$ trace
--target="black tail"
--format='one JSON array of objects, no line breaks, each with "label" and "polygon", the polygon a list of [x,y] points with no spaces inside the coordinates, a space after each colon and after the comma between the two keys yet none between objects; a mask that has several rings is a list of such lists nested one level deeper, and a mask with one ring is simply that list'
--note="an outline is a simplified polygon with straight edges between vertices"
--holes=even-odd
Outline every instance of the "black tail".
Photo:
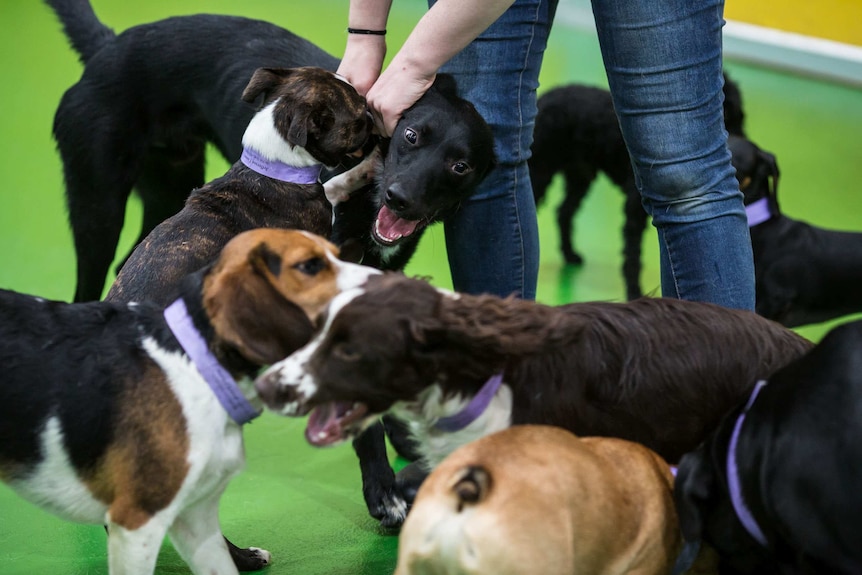
[{"label": "black tail", "polygon": [[80,60],[84,65],[105,44],[115,38],[115,32],[100,22],[93,10],[89,0],[44,0],[56,13],[73,48],[79,55]]}]

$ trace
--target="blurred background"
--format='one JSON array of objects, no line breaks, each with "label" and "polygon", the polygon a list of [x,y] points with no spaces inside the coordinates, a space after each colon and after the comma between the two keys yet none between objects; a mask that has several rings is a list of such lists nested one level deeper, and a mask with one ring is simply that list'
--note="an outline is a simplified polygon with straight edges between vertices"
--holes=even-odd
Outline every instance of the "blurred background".
[{"label": "blurred background", "polygon": [[[777,157],[781,172],[779,196],[784,214],[822,227],[862,232],[862,63],[862,5],[856,0],[757,0],[727,0],[725,36],[726,70],[742,91],[748,137]],[[62,168],[50,133],[54,112],[63,92],[80,78],[81,67],[50,9],[36,0],[5,0],[0,3],[0,134],[3,140],[0,158],[0,287],[67,301],[74,295],[75,261],[63,198]],[[276,555],[268,574],[385,574],[393,571],[398,538],[381,533],[364,509],[356,460],[349,445],[321,451],[307,447],[302,436],[304,422],[266,415],[247,428],[248,470],[231,484],[221,506],[224,531],[238,544],[265,547]],[[550,304],[597,300],[624,300],[621,266],[623,194],[601,175],[588,195],[577,217],[575,244],[586,259],[581,267],[566,266],[560,256],[554,212],[562,196],[561,181],[556,182],[539,211],[543,247],[538,300]],[[17,499],[6,487],[0,487],[0,571],[5,575],[40,573],[107,574],[104,531],[99,527],[69,525]],[[202,12],[232,14],[271,21],[309,39],[336,56],[343,52],[348,4],[346,0],[155,0],[148,2],[92,0],[97,16],[116,31],[169,16]],[[588,1],[562,0],[542,71],[540,91],[571,82],[607,87]],[[406,273],[428,276],[439,286],[451,287],[441,226],[427,232]],[[391,56],[426,9],[419,0],[394,1],[387,38]],[[656,234],[650,226],[644,236],[642,285],[645,292],[659,292]],[[118,254],[125,254],[138,233],[140,207],[133,197]],[[189,572],[167,544],[159,565],[159,573]],[[228,164],[214,152],[208,158],[208,180],[224,173]],[[842,320],[797,329],[801,334],[815,340]]]}]

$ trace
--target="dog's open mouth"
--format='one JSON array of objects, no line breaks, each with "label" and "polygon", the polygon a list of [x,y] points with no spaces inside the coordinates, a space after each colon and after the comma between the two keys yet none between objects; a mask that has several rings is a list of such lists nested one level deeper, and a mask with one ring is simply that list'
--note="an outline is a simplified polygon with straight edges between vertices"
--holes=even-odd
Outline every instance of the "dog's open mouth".
[{"label": "dog's open mouth", "polygon": [[386,206],[384,204],[379,211],[373,229],[373,237],[378,243],[389,246],[397,244],[402,240],[412,235],[426,225],[420,220],[409,220],[401,218]]},{"label": "dog's open mouth", "polygon": [[347,439],[354,433],[368,412],[367,405],[360,403],[338,402],[329,402],[316,407],[310,412],[305,433],[307,441],[311,444],[318,447],[331,445]]}]

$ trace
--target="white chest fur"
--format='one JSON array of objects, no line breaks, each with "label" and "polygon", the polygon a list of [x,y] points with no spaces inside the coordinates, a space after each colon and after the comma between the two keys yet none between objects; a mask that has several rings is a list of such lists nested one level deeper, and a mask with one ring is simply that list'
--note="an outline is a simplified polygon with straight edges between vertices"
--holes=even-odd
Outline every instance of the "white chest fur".
[{"label": "white chest fur", "polygon": [[444,397],[441,388],[435,385],[428,389],[418,402],[400,403],[393,406],[392,413],[407,424],[413,439],[417,442],[419,450],[428,466],[433,469],[454,450],[463,445],[490,434],[511,427],[512,397],[511,389],[503,383],[487,407],[473,422],[460,430],[452,432],[438,430],[433,425],[441,418],[451,416],[461,411],[471,398],[451,397]]}]

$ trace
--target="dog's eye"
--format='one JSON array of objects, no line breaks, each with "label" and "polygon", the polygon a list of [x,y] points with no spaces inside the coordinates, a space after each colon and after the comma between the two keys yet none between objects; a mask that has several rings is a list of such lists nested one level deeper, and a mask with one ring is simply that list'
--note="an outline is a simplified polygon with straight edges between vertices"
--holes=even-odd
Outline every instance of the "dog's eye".
[{"label": "dog's eye", "polygon": [[452,167],[452,171],[459,175],[464,175],[473,170],[470,165],[463,161],[455,162]]},{"label": "dog's eye", "polygon": [[417,143],[418,138],[418,134],[411,128],[407,128],[404,132],[404,137],[407,142],[414,145]]},{"label": "dog's eye", "polygon": [[333,349],[333,355],[338,358],[344,361],[355,361],[359,359],[360,355],[356,348],[347,343],[338,343]]},{"label": "dog's eye", "polygon": [[296,264],[292,267],[300,272],[307,275],[312,276],[316,275],[328,267],[325,260],[319,257],[314,257]]}]

